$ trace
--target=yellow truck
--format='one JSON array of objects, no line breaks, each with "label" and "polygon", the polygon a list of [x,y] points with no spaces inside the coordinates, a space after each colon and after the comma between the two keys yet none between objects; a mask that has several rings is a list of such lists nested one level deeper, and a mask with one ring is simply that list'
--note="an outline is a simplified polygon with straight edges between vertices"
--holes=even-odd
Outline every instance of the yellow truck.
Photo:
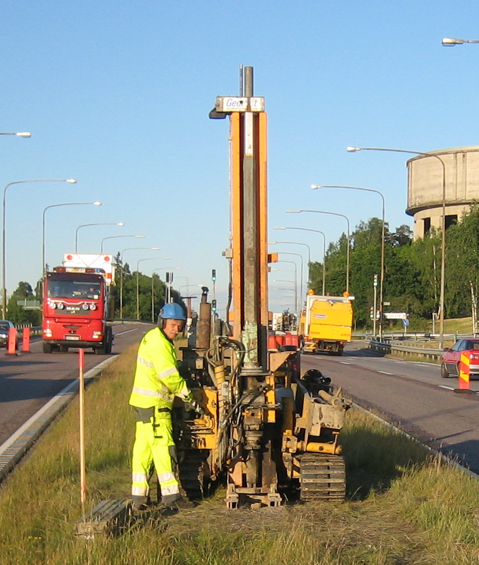
[{"label": "yellow truck", "polygon": [[352,335],[353,312],[352,303],[355,297],[347,296],[330,296],[308,295],[305,308],[301,318],[300,333],[302,337],[303,351],[313,353],[326,352],[332,355],[342,355],[345,343],[351,341]]}]

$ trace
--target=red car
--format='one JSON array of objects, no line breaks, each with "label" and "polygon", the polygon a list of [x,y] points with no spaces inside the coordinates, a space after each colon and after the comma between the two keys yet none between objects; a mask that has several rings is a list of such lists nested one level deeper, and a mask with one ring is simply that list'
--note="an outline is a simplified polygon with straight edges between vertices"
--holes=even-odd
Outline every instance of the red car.
[{"label": "red car", "polygon": [[441,377],[446,378],[453,376],[458,377],[459,373],[459,366],[461,354],[465,351],[471,351],[470,364],[470,374],[471,378],[474,376],[479,378],[479,338],[461,338],[449,349],[444,350],[441,366]]}]

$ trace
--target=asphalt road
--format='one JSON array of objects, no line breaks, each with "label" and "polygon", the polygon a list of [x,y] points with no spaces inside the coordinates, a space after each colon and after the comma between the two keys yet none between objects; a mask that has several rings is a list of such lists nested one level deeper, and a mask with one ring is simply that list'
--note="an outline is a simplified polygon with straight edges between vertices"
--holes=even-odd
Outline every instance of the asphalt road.
[{"label": "asphalt road", "polygon": [[[58,353],[46,354],[42,353],[42,341],[38,338],[31,341],[31,353],[20,353],[14,356],[4,354],[4,350],[0,350],[0,446],[4,443],[12,434],[48,401],[78,377],[78,350],[73,349],[66,353]],[[114,325],[114,342],[112,355],[96,355],[90,350],[85,350],[85,373],[109,357],[119,354],[130,345],[139,342],[144,333],[154,326],[150,324],[127,323]]]},{"label": "asphalt road", "polygon": [[[441,379],[439,365],[425,362],[416,362],[385,357],[365,348],[364,344],[354,342],[348,345],[341,357],[322,355],[302,355],[302,372],[312,367],[331,377],[333,385],[342,387],[345,393],[363,407],[372,408],[379,415],[432,447],[455,455],[474,472],[479,473],[479,394],[459,394],[453,391],[459,386],[457,378]],[[470,388],[479,392],[479,381],[473,381]]]},{"label": "asphalt road", "polygon": [[[384,357],[368,349],[361,342],[354,342],[347,346],[343,356],[302,355],[302,371],[315,367],[331,377],[334,386],[341,386],[347,395],[363,407],[372,409],[381,416],[430,446],[456,455],[475,472],[479,474],[479,394],[460,394],[453,392],[457,385],[457,378],[441,379],[439,365],[425,362],[416,362]],[[50,399],[78,377],[78,355],[76,349],[65,353],[42,354],[41,349],[41,340],[32,341],[31,352],[14,356],[0,355],[0,446],[4,443],[13,433]],[[114,326],[115,341],[112,356],[117,355],[130,345],[139,342],[143,334],[153,326],[145,324],[126,323]],[[99,356],[87,351],[85,357],[85,371],[89,370],[109,356]],[[471,388],[479,392],[479,381],[474,381]]]}]

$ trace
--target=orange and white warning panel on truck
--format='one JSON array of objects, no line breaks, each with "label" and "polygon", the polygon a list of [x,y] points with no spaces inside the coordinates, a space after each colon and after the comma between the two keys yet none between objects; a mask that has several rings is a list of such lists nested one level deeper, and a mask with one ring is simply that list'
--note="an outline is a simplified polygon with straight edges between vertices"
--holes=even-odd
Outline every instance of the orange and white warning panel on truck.
[{"label": "orange and white warning panel on truck", "polygon": [[[103,272],[108,285],[112,284],[114,282],[115,274],[115,266],[113,260],[113,255],[101,254],[88,254],[66,253],[62,263],[63,267],[68,268],[70,272],[75,272],[69,269],[80,269],[76,272],[93,272],[89,269],[101,269]],[[88,269],[88,271],[82,271],[81,269]]]}]

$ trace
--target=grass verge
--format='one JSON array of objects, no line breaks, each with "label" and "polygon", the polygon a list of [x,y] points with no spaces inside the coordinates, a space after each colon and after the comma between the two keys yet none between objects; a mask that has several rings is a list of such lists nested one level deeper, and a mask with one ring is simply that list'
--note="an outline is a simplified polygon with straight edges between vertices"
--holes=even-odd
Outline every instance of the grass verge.
[{"label": "grass verge", "polygon": [[[171,517],[152,520],[117,539],[84,540],[74,537],[73,523],[81,516],[79,496],[78,405],[73,403],[37,444],[30,455],[2,486],[0,492],[0,564],[137,565],[215,565],[245,563],[268,565],[332,565],[477,564],[479,560],[479,535],[476,512],[479,507],[479,485],[477,481],[429,456],[421,446],[359,411],[351,409],[341,436],[348,470],[348,499],[342,504],[292,504],[278,508],[227,510],[224,506],[222,489],[195,508]],[[86,420],[88,509],[103,499],[121,498],[128,494],[130,478],[129,464],[134,424],[127,402],[132,381],[136,347],[132,347],[117,359],[86,392]]]}]

